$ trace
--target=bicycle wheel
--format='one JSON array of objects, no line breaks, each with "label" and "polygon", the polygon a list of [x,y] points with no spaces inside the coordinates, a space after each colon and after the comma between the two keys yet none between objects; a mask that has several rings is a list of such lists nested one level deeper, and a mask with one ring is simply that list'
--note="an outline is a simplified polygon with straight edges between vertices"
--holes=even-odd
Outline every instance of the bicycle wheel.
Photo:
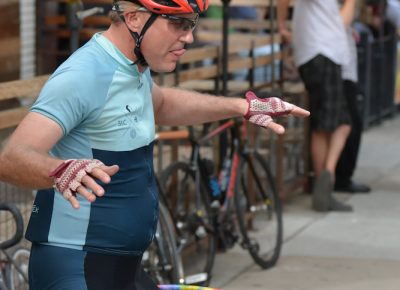
[{"label": "bicycle wheel", "polygon": [[196,196],[195,183],[195,172],[190,168],[189,164],[182,162],[177,162],[172,164],[163,171],[160,176],[160,183],[162,190],[165,195],[165,199],[174,221],[178,237],[178,246],[182,260],[186,284],[207,284],[210,279],[210,275],[214,260],[216,248],[216,243],[215,236],[213,232],[210,202],[204,186],[200,185],[200,192]]},{"label": "bicycle wheel", "polygon": [[240,230],[243,238],[243,246],[248,249],[254,261],[264,269],[270,268],[275,265],[279,257],[281,251],[283,230],[282,217],[282,209],[280,199],[277,192],[275,182],[268,166],[261,155],[256,153],[244,155],[240,162],[235,187],[235,202]]},{"label": "bicycle wheel", "polygon": [[28,275],[28,271],[30,251],[27,249],[22,247],[18,247],[13,251],[11,255],[12,259],[10,270],[10,290],[28,290],[29,288]]},{"label": "bicycle wheel", "polygon": [[159,205],[159,220],[156,234],[153,242],[143,256],[142,263],[145,270],[157,284],[164,283],[180,283],[180,279],[183,275],[182,265],[179,255],[178,257],[177,246],[174,230],[174,225],[171,219],[168,211],[161,202]]}]

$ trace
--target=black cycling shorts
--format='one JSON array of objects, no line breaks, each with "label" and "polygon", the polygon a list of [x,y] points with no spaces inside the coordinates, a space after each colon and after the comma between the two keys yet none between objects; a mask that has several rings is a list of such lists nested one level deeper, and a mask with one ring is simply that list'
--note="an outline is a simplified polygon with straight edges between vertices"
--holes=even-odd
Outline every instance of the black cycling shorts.
[{"label": "black cycling shorts", "polygon": [[140,263],[142,257],[134,256],[119,256],[103,254],[47,245],[33,244],[31,251],[29,267],[29,276],[30,290],[157,290],[157,287],[150,278],[143,270]]}]

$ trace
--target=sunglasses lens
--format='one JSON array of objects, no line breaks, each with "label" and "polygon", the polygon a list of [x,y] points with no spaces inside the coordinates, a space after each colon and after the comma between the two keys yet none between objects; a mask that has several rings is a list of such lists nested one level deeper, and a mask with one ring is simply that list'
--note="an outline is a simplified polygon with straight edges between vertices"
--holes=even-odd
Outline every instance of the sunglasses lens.
[{"label": "sunglasses lens", "polygon": [[187,19],[181,19],[183,20],[182,25],[182,27],[181,25],[183,31],[187,31],[191,30],[195,28],[195,22],[191,20]]},{"label": "sunglasses lens", "polygon": [[191,19],[184,17],[180,17],[168,15],[161,15],[166,18],[172,23],[178,27],[179,27],[180,30],[185,31],[194,30],[197,24],[198,18],[198,16],[197,15],[195,19]]}]

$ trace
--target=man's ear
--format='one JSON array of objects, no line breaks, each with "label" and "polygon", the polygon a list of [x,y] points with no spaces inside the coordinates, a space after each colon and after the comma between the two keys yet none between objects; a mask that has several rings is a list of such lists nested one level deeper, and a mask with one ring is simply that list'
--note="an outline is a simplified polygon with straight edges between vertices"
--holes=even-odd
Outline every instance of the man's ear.
[{"label": "man's ear", "polygon": [[141,30],[144,24],[146,13],[130,12],[125,14],[125,22],[128,27],[131,31],[139,33]]}]

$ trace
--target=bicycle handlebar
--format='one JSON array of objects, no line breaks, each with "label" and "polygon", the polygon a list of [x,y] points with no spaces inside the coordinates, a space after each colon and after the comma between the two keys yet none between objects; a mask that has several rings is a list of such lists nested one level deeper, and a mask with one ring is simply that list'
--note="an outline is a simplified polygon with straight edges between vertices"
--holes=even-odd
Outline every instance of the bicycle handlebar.
[{"label": "bicycle handlebar", "polygon": [[77,18],[81,21],[85,18],[95,15],[99,13],[104,13],[104,9],[101,7],[95,7],[85,10],[76,12],[76,14]]},{"label": "bicycle handlebar", "polygon": [[19,243],[21,240],[23,236],[24,228],[23,223],[23,219],[22,215],[20,211],[15,205],[7,203],[0,203],[0,211],[8,211],[11,213],[16,224],[16,230],[14,236],[10,239],[3,242],[0,242],[0,250],[4,250],[13,246]]}]

